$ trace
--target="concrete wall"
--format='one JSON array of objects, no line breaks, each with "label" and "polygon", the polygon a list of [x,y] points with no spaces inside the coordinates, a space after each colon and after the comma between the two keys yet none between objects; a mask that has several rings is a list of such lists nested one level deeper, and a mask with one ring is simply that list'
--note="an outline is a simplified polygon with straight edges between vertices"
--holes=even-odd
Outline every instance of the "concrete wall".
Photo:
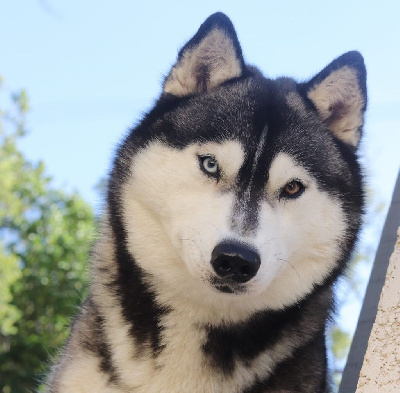
[{"label": "concrete wall", "polygon": [[[399,173],[392,200],[381,237],[373,267],[367,288],[357,327],[350,350],[346,366],[344,370],[340,387],[339,393],[354,393],[357,387],[360,373],[371,332],[378,310],[378,305],[383,287],[385,283],[390,257],[393,251],[397,236],[396,235],[397,230],[400,225],[400,173]],[[364,392],[379,393],[385,391],[374,388],[370,388],[373,390],[360,390],[356,393]],[[395,340],[391,337],[389,337],[382,330],[380,334],[383,334],[387,340]],[[400,393],[400,385],[394,390],[390,391]],[[397,262],[397,269],[400,270],[400,262]],[[369,355],[371,361],[374,355]],[[388,361],[394,360],[391,356]],[[400,334],[397,330],[397,338]],[[397,316],[400,311],[398,307]]]},{"label": "concrete wall", "polygon": [[397,233],[398,236],[394,251],[390,259],[385,282],[380,298],[377,315],[371,332],[365,357],[361,370],[356,392],[359,393],[379,393],[400,392],[400,226]]}]

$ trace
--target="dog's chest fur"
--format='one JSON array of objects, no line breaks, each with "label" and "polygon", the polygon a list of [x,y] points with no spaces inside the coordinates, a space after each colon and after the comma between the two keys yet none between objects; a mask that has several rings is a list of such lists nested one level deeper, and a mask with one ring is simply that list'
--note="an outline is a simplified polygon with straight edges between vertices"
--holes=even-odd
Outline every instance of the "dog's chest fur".
[{"label": "dog's chest fur", "polygon": [[[221,309],[197,309],[183,298],[167,304],[165,292],[159,297],[153,291],[152,296],[163,302],[163,312],[159,314],[157,326],[149,326],[148,335],[140,341],[132,329],[138,317],[147,318],[143,313],[155,311],[141,308],[142,315],[135,315],[135,320],[125,316],[114,282],[118,270],[114,258],[116,246],[107,235],[107,241],[100,241],[94,249],[96,279],[93,283],[93,295],[85,303],[74,325],[72,336],[68,343],[62,360],[53,373],[53,392],[94,392],[101,391],[113,393],[131,392],[218,393],[249,393],[281,391],[312,392],[324,392],[326,388],[323,376],[327,362],[321,349],[325,346],[323,325],[331,306],[331,288],[321,288],[311,299],[305,300],[293,307],[284,311],[261,312],[245,317],[245,313],[234,313]],[[308,379],[296,377],[301,366]],[[315,309],[325,309],[326,313],[315,313]],[[288,374],[291,378],[281,378],[278,374]],[[232,319],[225,322],[221,319],[221,315]],[[316,356],[320,365],[315,366]],[[227,303],[226,308],[233,307]]]},{"label": "dog's chest fur", "polygon": [[[324,342],[324,334],[320,330],[319,321],[315,319],[310,326],[314,306],[311,302],[300,307],[297,316],[279,313],[267,313],[254,316],[246,321],[217,326],[203,325],[186,310],[175,311],[171,309],[159,320],[162,330],[156,350],[150,341],[136,342],[130,333],[131,323],[124,319],[122,310],[113,303],[114,296],[103,292],[102,299],[110,308],[105,310],[98,307],[93,299],[88,299],[74,327],[76,333],[68,344],[63,362],[58,366],[60,377],[54,382],[55,392],[92,392],[101,391],[113,393],[131,392],[222,393],[252,393],[268,391],[291,391],[296,385],[296,392],[325,391],[326,386],[319,386],[325,365],[324,355],[320,359],[320,367],[315,367],[315,358]],[[323,291],[319,294],[319,303],[329,309],[330,294]],[[293,376],[300,365],[310,378],[293,380]],[[279,373],[287,373],[291,375],[287,383],[273,379]],[[98,315],[104,313],[108,314],[105,318]],[[74,362],[67,361],[74,357]],[[281,332],[277,338],[276,331]]]}]

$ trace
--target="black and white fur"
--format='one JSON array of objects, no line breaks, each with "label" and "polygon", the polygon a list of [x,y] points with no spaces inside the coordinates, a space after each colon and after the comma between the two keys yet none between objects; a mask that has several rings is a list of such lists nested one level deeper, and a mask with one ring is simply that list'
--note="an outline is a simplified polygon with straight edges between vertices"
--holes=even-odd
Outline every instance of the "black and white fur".
[{"label": "black and white fur", "polygon": [[[348,261],[359,231],[363,206],[362,182],[356,152],[360,140],[366,103],[366,73],[362,56],[357,52],[348,52],[335,60],[307,83],[298,83],[289,78],[267,79],[258,70],[245,64],[233,25],[224,14],[218,13],[207,18],[196,34],[182,49],[163,86],[163,93],[153,108],[119,146],[109,178],[107,204],[101,226],[101,234],[92,251],[90,294],[74,324],[63,354],[48,378],[48,393],[78,392],[193,393],[328,392],[325,328],[332,310],[332,287]],[[245,268],[234,265],[244,260]]]}]

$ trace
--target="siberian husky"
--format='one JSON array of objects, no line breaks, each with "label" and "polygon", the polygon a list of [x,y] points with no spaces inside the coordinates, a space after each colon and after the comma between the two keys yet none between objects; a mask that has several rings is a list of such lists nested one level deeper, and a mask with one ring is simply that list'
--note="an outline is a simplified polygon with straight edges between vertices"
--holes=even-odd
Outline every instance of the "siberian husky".
[{"label": "siberian husky", "polygon": [[109,176],[107,200],[98,241],[92,250],[90,293],[72,327],[71,335],[57,364],[53,367],[47,382],[48,392],[225,393],[288,392],[329,392],[325,331],[333,306],[333,285],[346,266],[357,238],[363,210],[363,186],[357,156],[366,105],[366,72],[362,56],[354,51],[340,56],[309,81],[300,83],[290,78],[268,79],[256,68],[246,64],[232,23],[223,13],[216,13],[206,20],[195,35],[180,51],[176,63],[165,79],[160,97],[154,107],[120,144]]}]

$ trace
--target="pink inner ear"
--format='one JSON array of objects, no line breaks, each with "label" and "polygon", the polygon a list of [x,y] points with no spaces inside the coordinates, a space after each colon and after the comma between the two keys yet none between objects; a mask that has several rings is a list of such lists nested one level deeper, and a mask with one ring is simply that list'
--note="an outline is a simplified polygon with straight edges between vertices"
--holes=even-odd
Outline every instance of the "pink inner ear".
[{"label": "pink inner ear", "polygon": [[327,125],[331,125],[338,121],[349,114],[349,107],[343,102],[338,101],[340,102],[333,103],[328,109],[328,110],[331,114],[326,120]]},{"label": "pink inner ear", "polygon": [[194,78],[196,79],[197,83],[197,91],[200,92],[205,92],[209,89],[210,81],[210,76],[209,67],[205,64],[199,64],[194,71]]},{"label": "pink inner ear", "polygon": [[166,79],[164,85],[164,93],[169,93],[178,96],[182,96],[205,92],[210,90],[230,79],[238,77],[242,74],[243,68],[243,59],[238,57],[238,51],[235,45],[234,39],[229,35],[227,31],[216,26],[207,33],[195,46],[191,46],[181,53],[177,62]]},{"label": "pink inner ear", "polygon": [[355,147],[358,145],[360,138],[360,129],[363,124],[363,116],[365,109],[365,101],[359,84],[357,70],[348,66],[345,66],[331,72],[326,78],[312,88],[308,93],[308,97],[312,100],[320,115],[337,138]]}]

